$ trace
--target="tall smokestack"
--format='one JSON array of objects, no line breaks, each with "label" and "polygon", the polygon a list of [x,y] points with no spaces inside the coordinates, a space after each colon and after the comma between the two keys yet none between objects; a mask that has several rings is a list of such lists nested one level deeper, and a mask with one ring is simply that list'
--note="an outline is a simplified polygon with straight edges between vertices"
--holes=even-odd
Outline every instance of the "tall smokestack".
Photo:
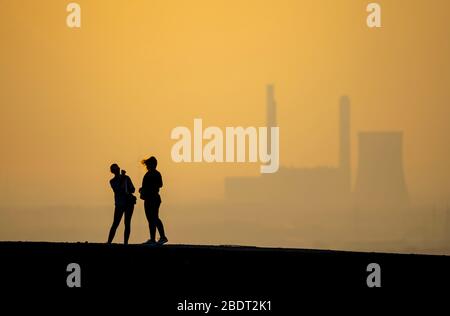
[{"label": "tall smokestack", "polygon": [[350,157],[350,100],[348,96],[342,96],[340,99],[340,124],[339,143],[340,147],[339,152],[339,168],[341,172],[345,186],[346,191],[350,192],[351,188],[351,180]]},{"label": "tall smokestack", "polygon": [[274,96],[274,87],[272,84],[268,84],[266,90],[266,97],[267,113],[266,111],[267,119],[266,117],[267,122],[266,122],[268,130],[268,142],[267,146],[269,154],[271,151],[271,131],[270,127],[275,127],[277,126],[276,117],[276,104]]}]

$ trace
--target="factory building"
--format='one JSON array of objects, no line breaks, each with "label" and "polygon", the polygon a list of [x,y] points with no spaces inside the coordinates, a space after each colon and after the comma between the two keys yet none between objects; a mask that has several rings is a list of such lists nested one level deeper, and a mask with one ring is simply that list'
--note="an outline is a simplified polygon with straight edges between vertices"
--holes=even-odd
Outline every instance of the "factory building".
[{"label": "factory building", "polygon": [[[329,209],[347,207],[354,205],[365,207],[368,203],[379,206],[386,205],[405,205],[408,200],[402,161],[402,134],[398,132],[368,132],[360,133],[358,138],[359,158],[355,189],[353,195],[351,183],[350,100],[345,96],[340,99],[339,122],[339,163],[337,167],[289,168],[281,166],[277,173],[265,174],[253,177],[229,177],[225,179],[225,199],[230,202],[247,203],[260,203],[278,205],[285,203],[294,204],[299,207],[312,209],[323,208]],[[266,90],[267,96],[267,127],[277,126],[276,115],[276,105],[273,86],[269,85]]]}]

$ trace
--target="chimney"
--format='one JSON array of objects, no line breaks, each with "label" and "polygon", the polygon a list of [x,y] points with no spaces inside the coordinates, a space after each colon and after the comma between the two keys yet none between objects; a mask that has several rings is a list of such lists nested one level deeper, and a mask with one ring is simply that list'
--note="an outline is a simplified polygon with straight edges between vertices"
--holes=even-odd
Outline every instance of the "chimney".
[{"label": "chimney", "polygon": [[351,187],[351,178],[350,155],[350,100],[347,95],[340,98],[340,122],[339,145],[340,146],[339,153],[339,168],[341,172],[345,187],[346,191],[350,193]]},{"label": "chimney", "polygon": [[275,127],[277,126],[276,117],[276,103],[274,97],[274,88],[273,84],[268,84],[266,90],[266,104],[267,108],[266,111],[267,119],[266,117],[267,122],[266,122],[268,130],[268,142],[267,146],[269,154],[271,151],[271,131],[270,127]]}]

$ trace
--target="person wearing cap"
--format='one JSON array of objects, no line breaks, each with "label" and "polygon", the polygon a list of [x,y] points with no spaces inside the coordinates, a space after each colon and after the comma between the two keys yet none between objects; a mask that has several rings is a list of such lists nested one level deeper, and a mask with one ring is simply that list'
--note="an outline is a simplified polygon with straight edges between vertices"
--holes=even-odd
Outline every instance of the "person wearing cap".
[{"label": "person wearing cap", "polygon": [[110,167],[110,171],[115,175],[110,181],[110,185],[114,193],[115,206],[113,223],[110,229],[107,243],[111,244],[115,235],[116,230],[124,214],[125,216],[124,244],[128,244],[128,242],[131,230],[131,220],[136,200],[135,196],[132,194],[135,192],[135,188],[129,176],[127,176],[125,170],[121,170],[119,166],[114,162]]}]

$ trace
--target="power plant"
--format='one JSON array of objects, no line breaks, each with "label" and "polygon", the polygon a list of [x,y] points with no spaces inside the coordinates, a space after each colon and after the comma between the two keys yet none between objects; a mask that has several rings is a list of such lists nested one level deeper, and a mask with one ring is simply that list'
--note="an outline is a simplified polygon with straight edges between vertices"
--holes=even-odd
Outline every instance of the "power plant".
[{"label": "power plant", "polygon": [[358,136],[358,151],[359,155],[357,176],[355,186],[354,199],[357,206],[369,207],[367,206],[400,207],[408,205],[408,196],[405,182],[402,157],[402,132],[361,132]]},{"label": "power plant", "polygon": [[[351,178],[351,156],[350,99],[346,96],[342,96],[339,102],[340,112],[339,123],[339,162],[337,167],[289,168],[281,166],[277,173],[250,177],[229,177],[225,179],[225,197],[228,202],[247,203],[281,204],[287,203],[306,208],[316,209],[321,208],[325,209],[346,208],[351,206],[364,207],[384,207],[388,206],[399,207],[407,205],[408,197],[403,169],[402,144],[402,132],[364,132],[359,134],[358,143],[358,166],[355,187],[352,191]],[[273,85],[269,85],[266,90],[267,96],[267,126],[276,126],[276,105]]]}]

